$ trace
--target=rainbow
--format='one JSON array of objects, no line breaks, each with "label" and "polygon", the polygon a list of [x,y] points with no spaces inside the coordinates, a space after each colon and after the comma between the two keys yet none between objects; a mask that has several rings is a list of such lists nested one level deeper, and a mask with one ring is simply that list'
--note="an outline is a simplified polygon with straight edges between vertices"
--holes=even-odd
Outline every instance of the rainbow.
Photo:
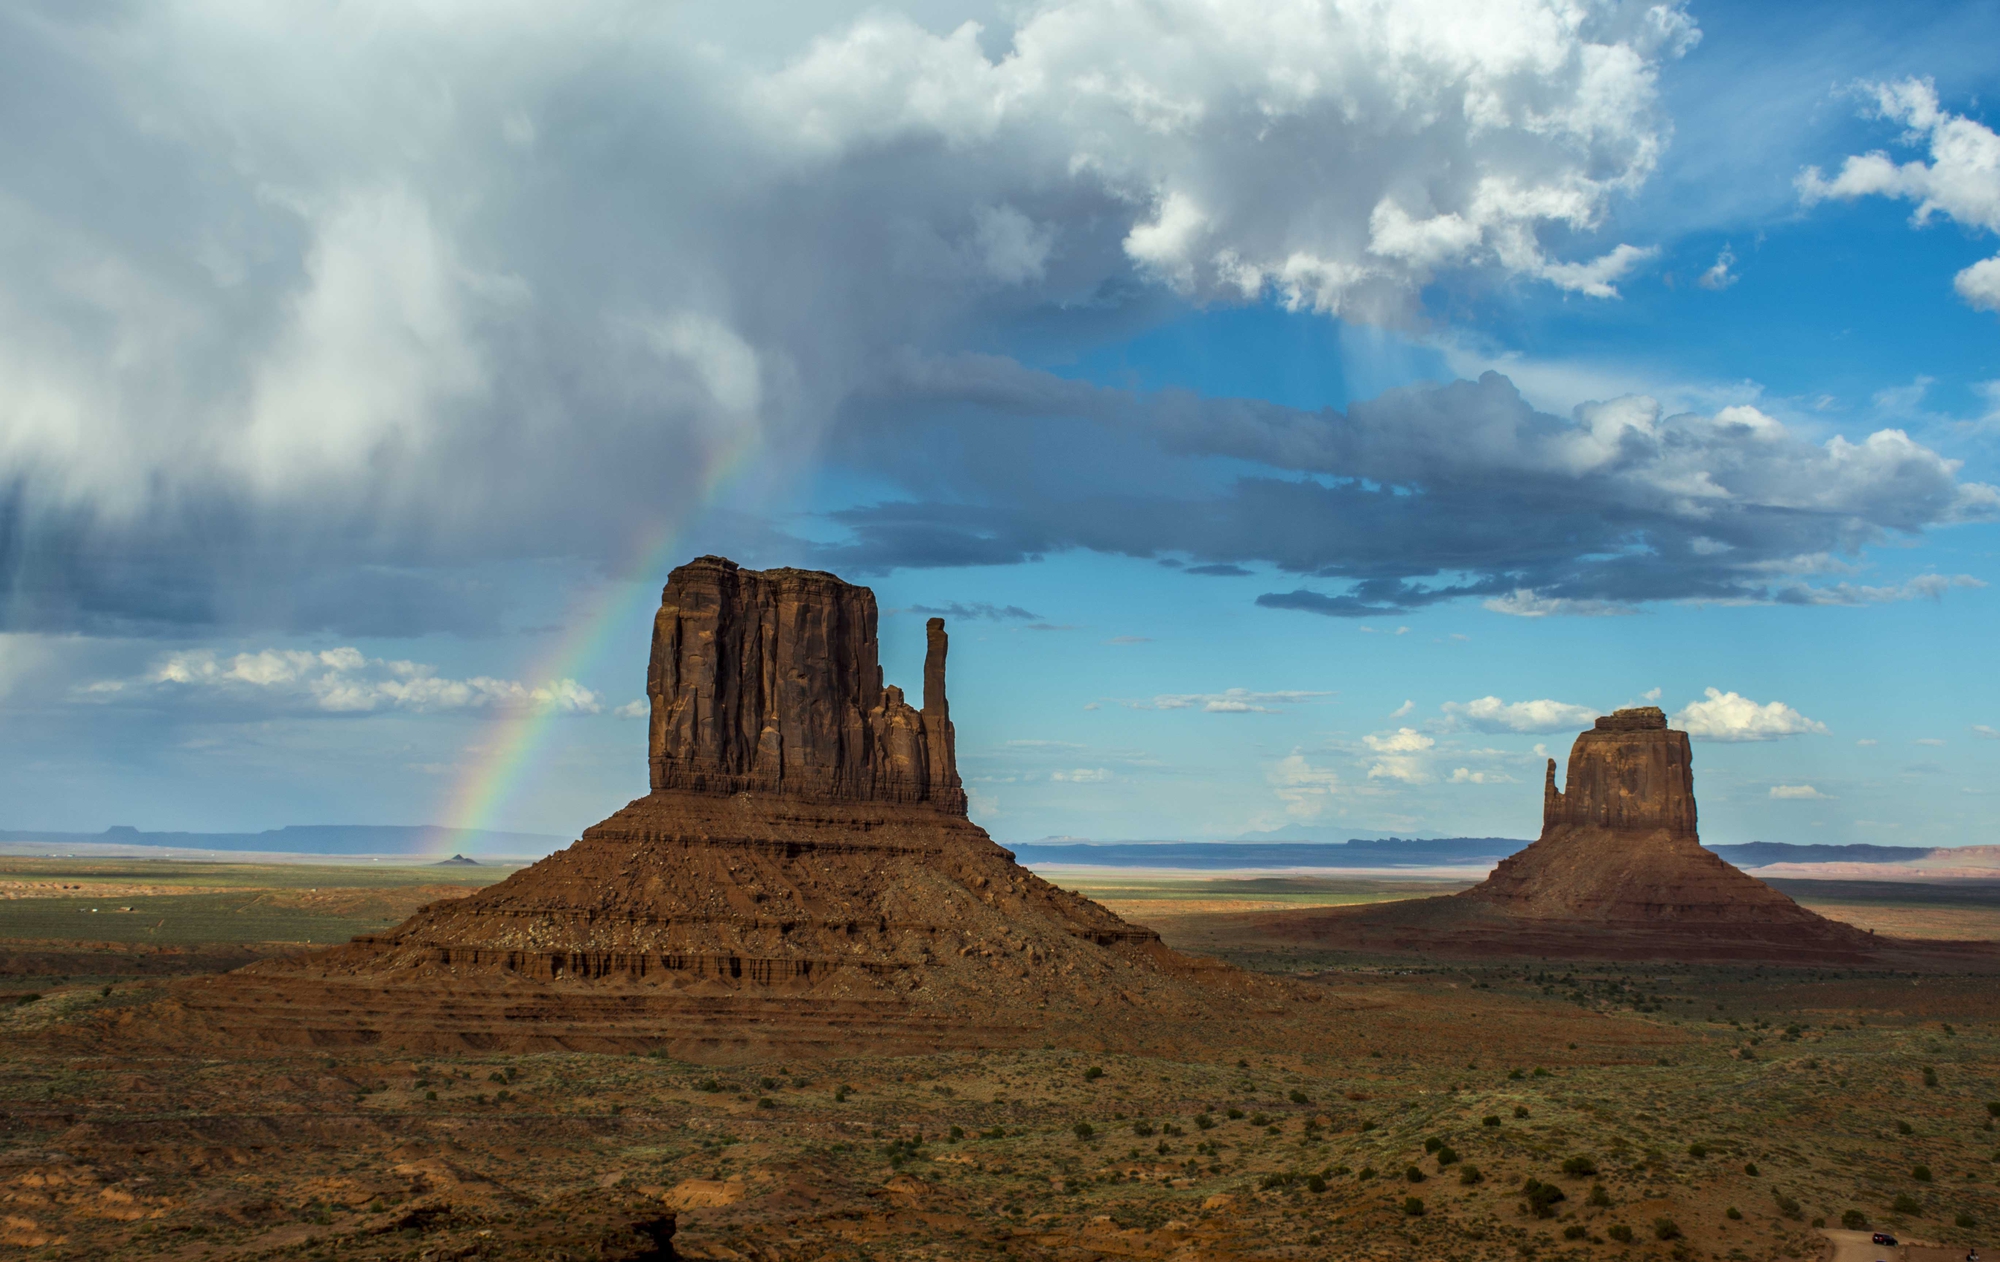
[{"label": "rainbow", "polygon": [[[652,584],[670,564],[683,536],[678,522],[650,522],[635,536],[624,563],[613,568],[610,579],[563,620],[564,630],[522,678],[553,683],[588,675],[610,645],[616,629],[629,625],[642,604],[654,598]],[[474,758],[454,782],[437,815],[448,829],[488,829],[528,780],[527,771],[561,725],[562,711],[555,705],[539,705],[512,710],[496,716]],[[740,436],[709,462],[695,514],[717,500],[761,445],[753,434]],[[443,858],[458,844],[442,839],[426,857]]]}]

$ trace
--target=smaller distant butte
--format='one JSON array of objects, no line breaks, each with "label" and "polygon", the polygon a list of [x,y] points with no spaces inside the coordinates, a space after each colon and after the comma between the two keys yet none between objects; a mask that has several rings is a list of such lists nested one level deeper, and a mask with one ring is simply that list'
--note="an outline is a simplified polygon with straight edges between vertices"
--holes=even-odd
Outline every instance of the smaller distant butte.
[{"label": "smaller distant butte", "polygon": [[1457,957],[1530,956],[1554,959],[1815,964],[1994,963],[1993,944],[1925,942],[1879,936],[1818,915],[1699,845],[1690,743],[1686,732],[1671,729],[1659,707],[1640,707],[1598,718],[1572,745],[1563,790],[1556,786],[1556,760],[1549,759],[1544,789],[1544,825],[1539,840],[1499,864],[1483,883],[1451,896],[1251,917],[1243,928],[1264,939],[1367,952],[1413,952]]},{"label": "smaller distant butte", "polygon": [[942,619],[929,620],[921,708],[882,678],[874,593],[826,573],[794,569],[753,571],[706,556],[672,571],[655,620],[648,670],[650,793],[590,829],[572,846],[471,896],[432,903],[389,932],[181,987],[188,1027],[245,1040],[318,1047],[375,1043],[421,1051],[496,1049],[662,1050],[691,1059],[1022,1046],[1058,1037],[1070,1045],[1137,1047],[1198,1037],[1191,1030],[1263,1027],[1288,1002],[1319,1002],[1318,991],[1170,951],[1154,933],[1033,875],[968,819],[945,683],[948,640]]}]

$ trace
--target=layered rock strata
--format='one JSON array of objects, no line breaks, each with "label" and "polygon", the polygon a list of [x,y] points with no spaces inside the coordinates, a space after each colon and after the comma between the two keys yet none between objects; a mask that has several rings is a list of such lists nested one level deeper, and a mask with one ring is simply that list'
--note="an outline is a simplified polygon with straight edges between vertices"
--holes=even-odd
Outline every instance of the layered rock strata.
[{"label": "layered rock strata", "polygon": [[941,619],[929,622],[922,708],[882,681],[873,593],[826,574],[796,570],[750,571],[705,557],[673,571],[656,618],[649,668],[651,792],[588,830],[575,845],[472,896],[431,904],[388,933],[182,988],[182,1001],[202,1023],[242,1035],[293,1043],[387,1042],[428,1051],[468,1047],[664,1048],[688,1057],[1019,1045],[1060,1030],[1099,1043],[1158,1036],[1217,1012],[1260,1020],[1284,989],[1166,949],[1154,933],[1032,875],[967,818],[946,694],[947,637]]},{"label": "layered rock strata", "polygon": [[1457,956],[1507,954],[1576,958],[1859,963],[1877,958],[1888,944],[1854,927],[1825,919],[1704,849],[1699,842],[1690,745],[1686,732],[1670,729],[1661,709],[1647,707],[1617,711],[1577,737],[1570,752],[1564,788],[1557,788],[1555,760],[1549,760],[1544,788],[1544,824],[1539,840],[1504,861],[1479,886],[1452,896],[1260,919],[1258,925],[1278,937],[1361,950],[1428,951]]}]

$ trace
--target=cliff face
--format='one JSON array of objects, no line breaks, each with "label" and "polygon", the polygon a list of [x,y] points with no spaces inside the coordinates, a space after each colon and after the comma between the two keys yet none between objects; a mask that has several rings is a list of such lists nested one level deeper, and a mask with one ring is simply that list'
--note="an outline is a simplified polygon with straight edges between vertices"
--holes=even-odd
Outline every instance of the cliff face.
[{"label": "cliff face", "polygon": [[1689,739],[1686,732],[1668,729],[1665,715],[1657,706],[1623,710],[1597,720],[1593,729],[1577,736],[1569,757],[1565,791],[1555,788],[1555,760],[1549,759],[1545,786],[1544,837],[1563,825],[1618,830],[1663,830],[1692,837],[1696,832],[1696,813]]},{"label": "cliff face", "polygon": [[959,817],[966,812],[945,691],[946,634],[941,618],[929,621],[923,709],[908,705],[900,688],[884,685],[878,658],[877,611],[872,592],[825,573],[793,569],[750,571],[719,557],[702,557],[671,572],[656,619],[648,675],[651,718],[649,761],[652,790],[721,794],[770,793],[808,802],[924,803]]}]

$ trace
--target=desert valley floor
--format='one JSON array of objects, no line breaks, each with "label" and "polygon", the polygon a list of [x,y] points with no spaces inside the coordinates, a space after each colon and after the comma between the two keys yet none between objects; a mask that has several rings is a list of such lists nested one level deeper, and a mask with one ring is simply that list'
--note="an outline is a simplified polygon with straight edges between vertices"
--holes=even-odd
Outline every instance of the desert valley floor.
[{"label": "desert valley floor", "polygon": [[[54,1258],[454,1258],[647,1256],[646,1225],[677,1211],[673,1249],[690,1258],[1814,1258],[1851,1239],[1842,1220],[1940,1246],[1899,1255],[1959,1258],[2000,1220],[2000,987],[1977,975],[1513,961],[1485,964],[1334,955],[1257,940],[1244,913],[1444,892],[1459,884],[1292,877],[1209,881],[1063,877],[1178,947],[1302,980],[1324,1000],[1276,1018],[1254,1047],[1194,1044],[1181,1056],[1055,1046],[996,1052],[700,1064],[644,1054],[535,1053],[415,1057],[390,1051],[225,1048],[172,1021],[175,979],[386,927],[420,903],[490,882],[505,870],[8,859],[0,876],[4,1011],[0,1018],[0,1242],[23,1256]],[[1984,887],[1840,884],[1790,891],[1822,912],[1886,932],[1965,937],[2000,913],[2000,893]]]}]

